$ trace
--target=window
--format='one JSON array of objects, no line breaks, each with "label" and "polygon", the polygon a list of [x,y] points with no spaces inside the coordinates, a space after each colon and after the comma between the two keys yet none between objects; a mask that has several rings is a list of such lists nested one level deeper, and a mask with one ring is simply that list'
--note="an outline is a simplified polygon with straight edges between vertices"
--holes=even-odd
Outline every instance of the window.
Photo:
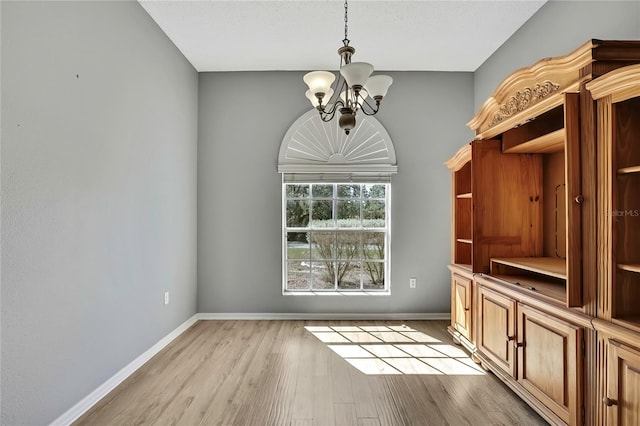
[{"label": "window", "polygon": [[355,127],[348,136],[339,127],[338,120],[323,122],[314,108],[298,118],[287,131],[281,143],[278,158],[278,171],[282,177],[282,201],[283,293],[291,294],[390,294],[390,235],[391,176],[397,173],[395,149],[386,129],[372,116],[359,116]]},{"label": "window", "polygon": [[386,183],[283,183],[283,214],[284,292],[384,292],[389,290],[389,215],[390,185]]}]

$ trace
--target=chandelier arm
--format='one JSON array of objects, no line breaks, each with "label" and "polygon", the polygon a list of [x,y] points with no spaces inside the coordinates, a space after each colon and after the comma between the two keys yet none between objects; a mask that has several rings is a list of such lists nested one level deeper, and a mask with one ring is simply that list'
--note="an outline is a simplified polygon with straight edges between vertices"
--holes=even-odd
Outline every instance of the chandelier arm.
[{"label": "chandelier arm", "polygon": [[[339,106],[343,105],[342,101],[338,101],[331,104],[324,105],[322,109],[319,109],[321,115],[333,117],[338,109]],[[330,106],[328,109],[324,107]]]},{"label": "chandelier arm", "polygon": [[336,113],[337,109],[336,105],[334,104],[333,108],[328,112],[326,112],[320,111],[320,117],[323,122],[330,122],[334,117]]},{"label": "chandelier arm", "polygon": [[[378,102],[375,107],[370,104],[366,99],[363,99],[363,101],[360,105],[363,113],[368,116],[372,116],[376,114],[379,110],[380,105]],[[368,113],[366,107],[365,109],[365,104],[369,108],[369,112]]]}]

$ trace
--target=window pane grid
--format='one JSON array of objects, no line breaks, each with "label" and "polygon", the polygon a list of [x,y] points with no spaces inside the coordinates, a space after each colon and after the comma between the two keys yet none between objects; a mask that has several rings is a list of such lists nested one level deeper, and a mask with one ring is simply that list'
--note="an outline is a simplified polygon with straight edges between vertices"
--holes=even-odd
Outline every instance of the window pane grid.
[{"label": "window pane grid", "polygon": [[343,232],[356,231],[360,233],[377,233],[384,232],[384,229],[376,227],[372,227],[352,228],[348,228],[333,226],[335,227],[314,227],[310,226],[308,227],[286,227],[286,232],[299,232],[322,231],[336,231]]},{"label": "window pane grid", "polygon": [[385,276],[386,272],[388,231],[387,226],[387,185],[349,184],[285,184],[285,202],[286,210],[285,233],[286,290],[297,291],[366,291],[387,290]]}]

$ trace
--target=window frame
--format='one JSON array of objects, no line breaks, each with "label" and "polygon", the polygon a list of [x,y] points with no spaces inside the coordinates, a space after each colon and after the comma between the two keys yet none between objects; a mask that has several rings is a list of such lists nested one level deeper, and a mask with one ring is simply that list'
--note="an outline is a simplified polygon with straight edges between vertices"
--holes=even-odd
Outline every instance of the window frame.
[{"label": "window frame", "polygon": [[[311,179],[307,180],[282,181],[282,295],[390,295],[391,291],[390,281],[391,271],[391,183],[387,181],[379,181],[372,179],[364,181],[348,182],[337,180],[329,181]],[[318,288],[312,288],[312,283],[305,289],[288,289],[289,269],[288,232],[322,232],[336,232],[336,239],[340,233],[357,232],[360,236],[369,233],[378,233],[384,235],[384,258],[379,261],[367,258],[361,253],[357,259],[363,269],[365,262],[382,263],[384,270],[384,288],[365,288],[365,283],[363,279],[364,269],[360,270],[360,288],[339,288],[339,279],[334,272],[333,288],[326,289]],[[307,196],[294,199],[309,201],[309,220],[307,227],[289,227],[287,223],[287,203],[291,200],[287,195],[287,185],[309,185],[309,192]],[[365,218],[363,217],[362,204],[366,199],[361,188],[366,185],[383,185],[385,189],[384,197],[371,197],[372,201],[384,201],[385,227],[364,227]],[[360,204],[360,227],[338,227],[338,202],[344,200],[357,200]],[[311,207],[314,201],[327,201],[332,200],[332,213],[333,227],[314,227],[312,223],[313,219],[313,211]],[[359,196],[346,198],[338,196],[338,185],[357,185],[361,187]],[[333,185],[332,197],[323,196],[313,197],[313,185]],[[309,244],[309,250],[308,261],[310,265],[310,271],[309,280],[311,278],[313,263],[319,260],[313,258],[311,241]],[[335,254],[329,261],[334,262],[345,261]]]}]

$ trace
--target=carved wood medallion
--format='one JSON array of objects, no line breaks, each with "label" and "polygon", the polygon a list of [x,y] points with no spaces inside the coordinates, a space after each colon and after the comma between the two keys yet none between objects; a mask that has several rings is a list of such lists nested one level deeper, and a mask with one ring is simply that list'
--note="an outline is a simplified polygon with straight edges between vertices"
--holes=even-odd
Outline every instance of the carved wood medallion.
[{"label": "carved wood medallion", "polygon": [[499,109],[495,114],[489,126],[491,127],[516,114],[535,104],[546,97],[556,92],[561,86],[548,80],[541,84],[537,83],[534,87],[528,87],[522,90],[517,91],[515,95],[509,98]]}]

